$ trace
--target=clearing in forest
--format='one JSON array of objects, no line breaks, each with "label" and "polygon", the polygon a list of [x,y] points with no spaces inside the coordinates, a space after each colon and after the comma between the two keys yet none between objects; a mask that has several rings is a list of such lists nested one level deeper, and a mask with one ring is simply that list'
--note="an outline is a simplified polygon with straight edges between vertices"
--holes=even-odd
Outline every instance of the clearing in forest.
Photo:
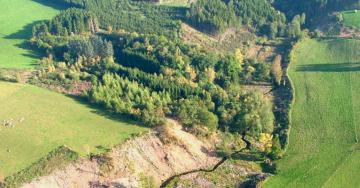
[{"label": "clearing in forest", "polygon": [[360,133],[360,41],[348,39],[315,40],[307,39],[298,44],[293,53],[293,57],[289,71],[289,75],[295,88],[295,102],[292,109],[292,122],[288,149],[285,157],[278,162],[279,173],[265,182],[265,187],[360,187],[360,180],[357,176],[360,172],[360,145],[358,141]]},{"label": "clearing in forest", "polygon": [[190,3],[194,1],[190,0],[160,0],[159,3],[161,5],[169,6],[180,7],[186,7],[190,6]]},{"label": "clearing in forest", "polygon": [[[100,112],[96,109],[91,108],[77,100],[48,90],[29,85],[0,82],[0,147],[0,173],[6,176],[23,169],[40,159],[59,146],[66,145],[83,156],[91,153],[97,153],[104,152],[104,148],[110,148],[120,143],[132,135],[148,130],[130,122],[120,121],[116,118],[107,114]],[[6,127],[3,123],[6,122]]]},{"label": "clearing in forest", "polygon": [[15,68],[20,69],[33,67],[37,62],[39,55],[33,51],[28,49],[28,46],[25,41],[31,38],[32,32],[32,26],[37,22],[43,20],[50,19],[58,13],[63,7],[55,5],[52,1],[38,0],[0,0],[0,68]]}]

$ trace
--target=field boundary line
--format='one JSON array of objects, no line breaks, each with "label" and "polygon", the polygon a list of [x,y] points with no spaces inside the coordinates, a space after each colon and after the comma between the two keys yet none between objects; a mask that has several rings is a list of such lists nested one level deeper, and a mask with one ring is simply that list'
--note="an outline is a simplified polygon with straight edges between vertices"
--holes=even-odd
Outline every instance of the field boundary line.
[{"label": "field boundary line", "polygon": [[302,41],[297,41],[292,47],[288,56],[288,65],[286,68],[286,76],[289,81],[290,86],[291,88],[292,98],[291,102],[289,106],[289,115],[288,113],[289,118],[289,122],[287,134],[286,136],[287,138],[286,144],[284,149],[284,153],[287,153],[288,148],[290,144],[290,136],[293,124],[292,115],[293,111],[293,107],[295,103],[296,97],[295,98],[296,93],[294,83],[292,79],[289,74],[289,71],[295,62],[294,61],[294,51],[298,48],[299,44],[304,40],[300,40]]},{"label": "field boundary line", "polygon": [[[290,144],[290,133],[293,126],[293,118],[292,120],[293,106],[295,105],[296,99],[296,92],[294,83],[289,74],[289,70],[290,70],[292,65],[293,67],[295,63],[296,65],[295,56],[295,52],[300,44],[306,40],[310,40],[308,39],[304,39],[297,42],[293,46],[293,48],[290,53],[290,60],[289,65],[286,72],[288,78],[291,85],[292,89],[293,98],[291,104],[289,117],[290,119],[290,124],[288,132],[288,144],[286,148],[287,149]],[[294,179],[290,184],[292,184],[298,182],[303,176],[308,175],[310,171],[317,167],[318,166],[314,166],[314,167],[307,170],[306,171],[303,175]],[[310,152],[309,154],[311,154]]]},{"label": "field boundary line", "polygon": [[[354,107],[353,103],[351,102],[352,103],[351,106],[352,109],[351,110],[352,112],[353,126],[355,137],[355,142],[358,143],[359,141],[358,135],[357,132],[357,127],[355,122]],[[354,75],[350,72],[349,80],[351,81],[349,81],[351,96],[351,101],[354,101],[353,96],[352,81],[352,75]]]},{"label": "field boundary line", "polygon": [[[355,142],[358,143],[359,139],[358,141],[357,127],[355,122],[355,118],[354,111],[355,113],[353,101],[354,101],[353,93],[352,78],[353,74],[350,70],[349,75],[349,83],[351,99],[351,107],[352,119],[352,123],[354,131],[355,137]],[[349,54],[348,57],[348,63],[352,62],[349,60],[351,60]],[[346,45],[347,51],[349,51],[349,45]],[[345,42],[349,43],[348,41]],[[352,51],[349,52],[352,53]]]}]

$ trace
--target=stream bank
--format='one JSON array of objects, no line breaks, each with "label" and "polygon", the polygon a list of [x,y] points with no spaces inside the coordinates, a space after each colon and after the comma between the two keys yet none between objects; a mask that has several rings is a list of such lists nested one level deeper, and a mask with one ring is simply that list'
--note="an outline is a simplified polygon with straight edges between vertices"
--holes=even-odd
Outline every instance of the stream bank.
[{"label": "stream bank", "polygon": [[252,160],[248,159],[245,157],[251,149],[251,143],[247,140],[243,134],[242,139],[246,145],[241,149],[225,156],[217,163],[213,166],[209,168],[202,168],[189,171],[177,174],[170,177],[161,184],[160,188],[171,187],[230,187],[235,185],[240,186],[245,185],[253,187],[249,185],[256,185],[263,180],[269,175],[261,172],[261,168],[255,164]]}]

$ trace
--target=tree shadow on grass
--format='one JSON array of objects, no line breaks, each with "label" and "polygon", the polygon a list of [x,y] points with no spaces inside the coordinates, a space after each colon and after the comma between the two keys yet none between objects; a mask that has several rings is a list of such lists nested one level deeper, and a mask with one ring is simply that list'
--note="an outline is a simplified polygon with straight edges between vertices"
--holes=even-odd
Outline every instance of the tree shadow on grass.
[{"label": "tree shadow on grass", "polygon": [[300,65],[296,67],[296,71],[303,72],[351,72],[360,71],[360,63],[342,63],[340,64],[316,64]]},{"label": "tree shadow on grass", "polygon": [[25,57],[28,57],[34,59],[38,59],[42,57],[40,54],[41,53],[22,53],[21,55]]},{"label": "tree shadow on grass", "polygon": [[[19,31],[4,37],[7,39],[28,39],[30,38],[32,34],[32,30],[33,26],[37,24],[46,21],[44,20],[39,20],[41,21],[36,21],[32,23],[26,25]],[[66,10],[66,9],[71,7],[69,4],[65,3],[58,2],[53,0],[31,0],[33,1],[40,4],[53,8],[60,11],[62,10]]]},{"label": "tree shadow on grass", "polygon": [[33,26],[39,23],[44,22],[42,21],[35,21],[35,22],[25,25],[23,28],[15,33],[13,33],[4,37],[5,39],[14,40],[23,40],[21,43],[13,45],[17,47],[25,50],[25,53],[18,54],[21,56],[33,59],[35,60],[29,65],[33,66],[37,65],[37,59],[40,59],[46,55],[45,52],[40,51],[39,49],[31,45],[29,41],[32,35],[32,30]]},{"label": "tree shadow on grass", "polygon": [[26,40],[19,44],[16,44],[15,46],[22,49],[25,49],[27,53],[22,53],[21,55],[31,58],[38,59],[45,56],[46,55],[45,51],[38,50],[40,49],[30,44],[30,43],[31,42]]},{"label": "tree shadow on grass", "polygon": [[110,111],[104,108],[103,106],[95,104],[90,103],[86,98],[80,96],[66,95],[68,97],[72,99],[76,102],[87,107],[87,108],[91,109],[91,112],[100,116],[102,116],[108,119],[115,121],[129,124],[133,124],[133,125],[142,127],[149,128],[141,123],[141,122],[135,120],[128,116],[123,115],[113,112]]},{"label": "tree shadow on grass", "polygon": [[64,10],[71,7],[70,6],[70,5],[64,2],[62,4],[60,1],[48,0],[31,0],[33,1],[46,6],[53,8],[57,10]]},{"label": "tree shadow on grass", "polygon": [[[15,46],[19,48],[28,50],[28,52],[27,53],[19,54],[25,57],[29,57],[35,59],[39,59],[43,57],[44,53],[41,53],[39,50],[32,47],[31,46],[28,41],[31,38],[32,34],[32,30],[33,26],[44,21],[45,20],[39,20],[41,21],[36,21],[32,23],[26,25],[18,31],[9,35],[6,35],[0,34],[0,37],[2,37],[6,39],[16,39],[25,40],[21,43],[16,45]],[[63,3],[51,0],[31,0],[33,1],[40,4],[53,8],[57,10],[64,10],[70,7],[70,5],[68,4]],[[35,61],[30,64],[33,65],[37,65],[37,62],[34,60]]]},{"label": "tree shadow on grass", "polygon": [[8,35],[3,38],[8,39],[21,39],[26,40],[30,39],[30,38],[32,35],[32,30],[33,26],[44,21],[45,20],[39,20],[41,21],[36,21],[31,23],[24,26],[18,31],[9,35]]}]

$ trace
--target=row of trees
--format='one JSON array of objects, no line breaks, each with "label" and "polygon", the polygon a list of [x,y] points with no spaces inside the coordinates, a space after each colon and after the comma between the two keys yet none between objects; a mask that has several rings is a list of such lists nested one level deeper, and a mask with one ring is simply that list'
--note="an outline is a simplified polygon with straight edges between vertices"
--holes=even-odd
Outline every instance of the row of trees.
[{"label": "row of trees", "polygon": [[71,34],[80,34],[88,32],[94,33],[98,31],[99,29],[98,23],[97,19],[95,15],[87,11],[82,9],[71,8],[62,12],[50,21],[47,21],[37,24],[33,27],[33,36],[38,37],[44,35],[52,34],[50,35],[68,36]]}]

